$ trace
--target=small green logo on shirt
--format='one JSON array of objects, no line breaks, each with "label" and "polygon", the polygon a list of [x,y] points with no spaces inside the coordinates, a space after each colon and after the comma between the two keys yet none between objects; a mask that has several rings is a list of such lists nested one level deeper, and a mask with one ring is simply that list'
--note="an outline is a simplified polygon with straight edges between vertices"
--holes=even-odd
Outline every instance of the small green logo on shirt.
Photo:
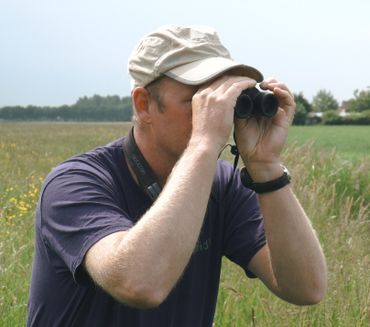
[{"label": "small green logo on shirt", "polygon": [[211,239],[209,238],[205,240],[198,240],[198,241],[195,246],[194,253],[195,254],[201,252],[203,252],[209,250],[211,243]]}]

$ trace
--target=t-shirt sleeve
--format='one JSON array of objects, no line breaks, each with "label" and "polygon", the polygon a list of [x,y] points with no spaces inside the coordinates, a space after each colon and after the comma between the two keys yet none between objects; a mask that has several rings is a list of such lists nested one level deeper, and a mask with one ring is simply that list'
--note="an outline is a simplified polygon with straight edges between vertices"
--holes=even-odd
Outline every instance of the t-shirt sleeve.
[{"label": "t-shirt sleeve", "polygon": [[[86,281],[88,277],[82,266],[83,259],[89,248],[100,239],[114,232],[128,230],[133,224],[128,214],[118,206],[117,193],[113,184],[92,171],[87,171],[76,169],[72,169],[54,176],[43,189],[41,200],[41,233],[47,249],[53,253],[49,256],[56,258],[56,262],[52,262],[55,268],[62,270],[68,268],[77,283]],[[57,261],[63,261],[64,265]]]},{"label": "t-shirt sleeve", "polygon": [[246,188],[241,184],[239,170],[229,172],[232,166],[226,174],[228,174],[227,183],[228,183],[224,201],[225,205],[225,211],[224,250],[224,254],[226,257],[240,266],[244,269],[248,277],[252,278],[256,277],[253,273],[248,270],[248,264],[253,257],[266,243],[264,227],[261,211],[256,194],[251,190]]}]

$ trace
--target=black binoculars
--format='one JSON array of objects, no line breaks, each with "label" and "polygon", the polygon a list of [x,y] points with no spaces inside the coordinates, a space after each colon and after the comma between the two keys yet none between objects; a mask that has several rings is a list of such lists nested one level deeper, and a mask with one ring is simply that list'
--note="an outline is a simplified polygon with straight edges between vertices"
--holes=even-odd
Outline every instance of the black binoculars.
[{"label": "black binoculars", "polygon": [[278,101],[275,95],[271,93],[267,92],[261,92],[256,88],[250,88],[242,91],[241,95],[237,99],[234,112],[236,117],[242,119],[251,117],[262,116],[270,118],[274,116],[278,109]]}]

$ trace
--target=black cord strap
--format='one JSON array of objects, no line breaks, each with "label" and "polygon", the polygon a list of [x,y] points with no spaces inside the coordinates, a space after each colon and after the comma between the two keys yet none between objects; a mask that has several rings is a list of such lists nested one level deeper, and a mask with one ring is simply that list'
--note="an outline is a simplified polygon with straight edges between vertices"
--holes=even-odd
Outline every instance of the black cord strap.
[{"label": "black cord strap", "polygon": [[154,173],[140,151],[135,141],[133,133],[133,129],[132,127],[128,135],[124,140],[123,144],[123,148],[125,156],[129,164],[138,180],[139,184],[144,191],[150,198],[154,202],[161,192],[161,187]]}]

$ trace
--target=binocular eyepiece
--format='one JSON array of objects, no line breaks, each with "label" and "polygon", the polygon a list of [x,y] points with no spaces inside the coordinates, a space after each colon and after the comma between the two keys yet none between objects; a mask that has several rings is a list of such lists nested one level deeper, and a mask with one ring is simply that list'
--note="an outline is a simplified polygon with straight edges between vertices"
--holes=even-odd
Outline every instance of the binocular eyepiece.
[{"label": "binocular eyepiece", "polygon": [[242,91],[241,95],[237,99],[234,112],[236,117],[242,119],[252,117],[262,116],[270,118],[274,116],[278,109],[278,101],[275,95],[271,93],[265,92],[261,92],[256,88],[250,88]]}]

